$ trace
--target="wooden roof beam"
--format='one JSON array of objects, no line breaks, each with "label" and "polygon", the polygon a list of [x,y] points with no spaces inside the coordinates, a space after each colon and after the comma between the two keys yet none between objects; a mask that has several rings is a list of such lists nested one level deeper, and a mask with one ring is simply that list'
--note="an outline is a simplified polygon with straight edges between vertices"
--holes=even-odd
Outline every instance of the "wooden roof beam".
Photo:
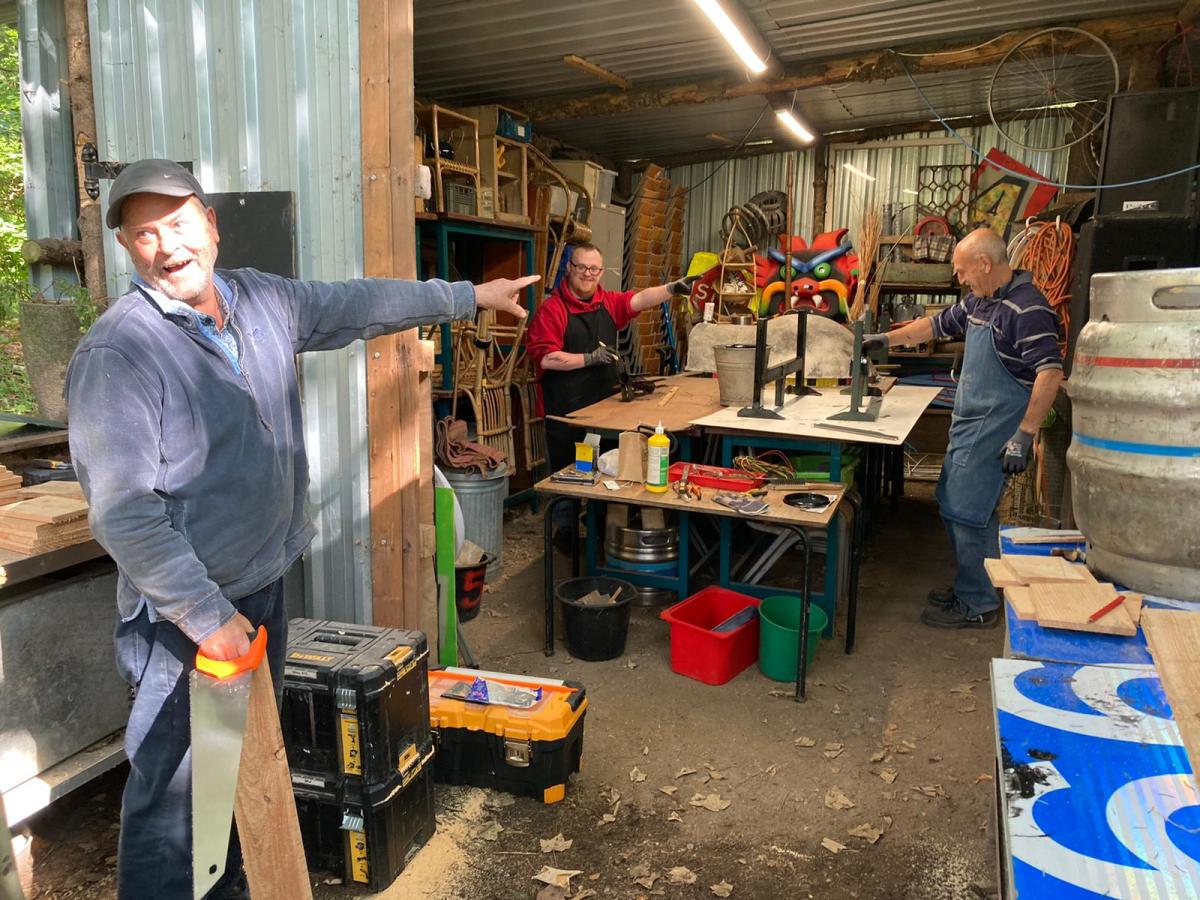
[{"label": "wooden roof beam", "polygon": [[[849,56],[788,65],[779,76],[748,81],[743,78],[715,78],[682,84],[654,85],[623,91],[564,98],[560,97],[525,102],[521,104],[536,123],[572,120],[685,104],[695,104],[840,84],[850,81],[868,82],[903,76],[898,57],[885,48]],[[1047,25],[1011,32],[984,47],[978,47],[980,36],[940,45],[902,49],[911,55],[904,60],[913,76],[996,64],[1013,47]],[[1169,12],[1088,20],[1074,24],[1114,47],[1164,42],[1176,33],[1176,16]],[[1056,52],[1072,50],[1070,45],[1056,40]],[[1087,39],[1077,38],[1081,48]]]}]

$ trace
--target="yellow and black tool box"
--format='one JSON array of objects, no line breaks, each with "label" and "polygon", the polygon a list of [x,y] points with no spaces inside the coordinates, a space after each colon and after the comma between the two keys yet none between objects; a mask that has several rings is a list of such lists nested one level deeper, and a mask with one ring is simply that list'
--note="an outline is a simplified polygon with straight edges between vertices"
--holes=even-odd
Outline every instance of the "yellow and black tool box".
[{"label": "yellow and black tool box", "polygon": [[349,792],[321,789],[294,783],[297,812],[307,863],[311,870],[340,876],[346,885],[361,885],[373,892],[383,891],[394,881],[417,851],[429,841],[436,829],[433,793],[433,740],[427,736],[425,742],[409,767],[394,773],[386,782],[376,785],[361,785]]},{"label": "yellow and black tool box", "polygon": [[[583,744],[584,719],[588,703],[584,686],[572,682],[454,668],[434,668],[429,671],[430,722],[438,745],[434,766],[436,781],[448,784],[468,784],[536,798],[546,803],[562,801],[569,777],[580,770]],[[490,686],[490,700],[529,703],[526,709],[482,700]],[[504,693],[520,697],[497,698]]]},{"label": "yellow and black tool box", "polygon": [[427,641],[421,632],[296,618],[289,623],[290,637],[285,661],[282,724],[293,785],[329,790],[389,784],[399,770],[408,770],[429,736]]}]

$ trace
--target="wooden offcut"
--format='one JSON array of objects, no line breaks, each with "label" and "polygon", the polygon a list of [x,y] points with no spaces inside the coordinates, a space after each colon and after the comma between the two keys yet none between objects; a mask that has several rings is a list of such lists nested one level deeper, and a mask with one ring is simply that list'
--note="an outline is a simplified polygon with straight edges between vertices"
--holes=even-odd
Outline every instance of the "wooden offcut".
[{"label": "wooden offcut", "polygon": [[254,900],[311,900],[312,894],[284,744],[269,665],[262,664],[255,670],[251,684],[235,798],[234,811],[250,893]]},{"label": "wooden offcut", "polygon": [[1002,554],[1001,559],[1015,575],[1025,583],[1052,582],[1064,582],[1068,583],[1092,581],[1088,576],[1086,568],[1082,566],[1071,564],[1059,557],[1010,554]]},{"label": "wooden offcut", "polygon": [[[1137,633],[1137,623],[1125,601],[1094,622],[1089,621],[1090,617],[1116,598],[1120,592],[1111,584],[1079,583],[1073,584],[1048,582],[1031,584],[1029,590],[1036,612],[1038,624],[1044,627],[1111,635],[1132,636]],[[1140,597],[1137,606],[1140,610]]]},{"label": "wooden offcut", "polygon": [[1004,597],[1011,605],[1018,618],[1025,620],[1036,620],[1037,614],[1032,598],[1029,586],[1021,585],[1004,587]]},{"label": "wooden offcut", "polygon": [[1200,662],[1197,658],[1196,648],[1200,646],[1200,613],[1149,608],[1143,612],[1142,625],[1157,672],[1167,696],[1177,726],[1180,732],[1193,772],[1200,772]]},{"label": "wooden offcut", "polygon": [[47,495],[38,495],[0,506],[0,548],[27,555],[32,555],[59,549],[90,540],[92,536],[87,519],[88,503],[80,497]]}]

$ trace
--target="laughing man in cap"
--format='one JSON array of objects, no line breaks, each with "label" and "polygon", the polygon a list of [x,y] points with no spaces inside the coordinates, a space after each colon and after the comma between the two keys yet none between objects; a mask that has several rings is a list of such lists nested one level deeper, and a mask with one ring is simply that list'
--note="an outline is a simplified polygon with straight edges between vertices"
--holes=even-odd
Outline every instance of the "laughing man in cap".
[{"label": "laughing man in cap", "polygon": [[[83,339],[70,366],[67,385],[71,453],[89,503],[92,532],[118,565],[118,618],[115,636],[118,668],[136,691],[124,742],[131,767],[123,798],[117,888],[120,898],[192,899],[189,676],[198,648],[215,660],[234,659],[248,651],[248,634],[261,624],[268,630],[268,659],[278,697],[287,635],[282,575],[310,543],[315,533],[305,509],[308,475],[295,353],[343,348],[353,341],[473,316],[479,308],[525,315],[516,298],[537,276],[482,284],[359,279],[336,283],[302,282],[249,269],[217,270],[218,222],[199,182],[176,162],[150,159],[127,166],[112,185],[106,219],[137,271],[130,290],[112,304]],[[249,897],[235,832],[224,873],[209,898]]]}]

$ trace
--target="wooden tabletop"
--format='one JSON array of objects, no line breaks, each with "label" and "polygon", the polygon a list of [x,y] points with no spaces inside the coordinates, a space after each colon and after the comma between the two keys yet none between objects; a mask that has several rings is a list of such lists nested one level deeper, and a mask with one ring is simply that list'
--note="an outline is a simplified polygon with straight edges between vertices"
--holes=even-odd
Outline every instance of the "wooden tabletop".
[{"label": "wooden tabletop", "polygon": [[[738,417],[738,409],[724,408],[690,423],[707,431],[725,434],[765,434],[784,438],[899,445],[903,443],[924,411],[940,392],[942,388],[896,385],[883,397],[879,417],[873,421],[829,420],[830,415],[849,409],[850,398],[838,388],[820,389],[817,394],[803,397],[788,395],[779,411],[783,419],[748,418]],[[767,396],[773,400],[773,392]]]},{"label": "wooden tabletop", "polygon": [[712,497],[720,491],[709,488],[703,488],[703,500],[684,501],[672,489],[662,494],[649,491],[640,483],[622,483],[618,491],[608,490],[601,482],[591,486],[555,482],[547,478],[534,485],[536,491],[588,500],[619,503],[697,513],[725,516],[775,524],[801,525],[807,527],[822,527],[827,525],[835,514],[846,488],[839,484],[831,484],[820,491],[830,497],[831,503],[820,512],[799,509],[784,504],[783,498],[789,492],[782,490],[769,490],[763,499],[770,508],[759,516],[744,516],[729,508],[714,502]]},{"label": "wooden tabletop", "polygon": [[667,432],[680,432],[689,430],[692,421],[720,410],[718,382],[708,375],[675,375],[656,379],[654,392],[638,396],[629,402],[622,402],[618,394],[564,416],[548,416],[547,418],[581,428],[602,431],[633,431],[640,425],[654,426],[661,420]]}]

